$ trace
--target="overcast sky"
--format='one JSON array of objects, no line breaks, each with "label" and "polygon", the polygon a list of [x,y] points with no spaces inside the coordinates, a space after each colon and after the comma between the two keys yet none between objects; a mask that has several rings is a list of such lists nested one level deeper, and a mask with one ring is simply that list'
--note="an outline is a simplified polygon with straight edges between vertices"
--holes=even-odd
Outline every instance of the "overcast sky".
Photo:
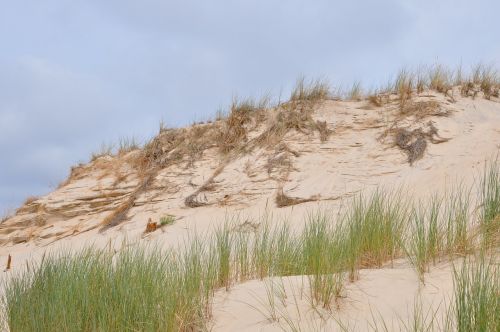
[{"label": "overcast sky", "polygon": [[440,62],[451,66],[461,64],[466,68],[480,61],[496,64],[500,61],[499,0],[459,1],[419,0],[311,1],[257,0],[248,1],[72,0],[0,0],[0,212],[16,207],[26,196],[47,193],[67,176],[71,165],[88,160],[92,151],[98,150],[102,142],[115,142],[122,137],[148,138],[157,131],[160,119],[170,126],[178,126],[205,119],[230,102],[232,96],[258,96],[268,92],[275,95],[286,94],[299,75],[328,78],[334,85],[347,85],[359,80],[368,88],[386,81],[402,67]]}]

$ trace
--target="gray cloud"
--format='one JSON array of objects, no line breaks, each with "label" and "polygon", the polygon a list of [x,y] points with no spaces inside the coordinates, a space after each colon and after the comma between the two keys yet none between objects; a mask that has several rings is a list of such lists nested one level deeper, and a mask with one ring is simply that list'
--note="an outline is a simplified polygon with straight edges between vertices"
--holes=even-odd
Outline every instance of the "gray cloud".
[{"label": "gray cloud", "polygon": [[28,195],[46,193],[66,176],[71,165],[88,159],[91,152],[98,149],[101,143],[132,136],[144,139],[156,132],[160,118],[172,125],[181,125],[208,117],[230,101],[232,95],[286,94],[298,75],[329,77],[336,84],[350,84],[355,80],[362,80],[367,87],[384,82],[402,66],[439,61],[451,65],[462,64],[466,67],[477,61],[500,60],[500,38],[494,27],[500,5],[495,1],[356,1],[288,1],[268,0],[246,1],[209,1],[111,0],[107,1],[19,0],[2,6],[0,13],[0,161],[0,210],[17,205]]}]

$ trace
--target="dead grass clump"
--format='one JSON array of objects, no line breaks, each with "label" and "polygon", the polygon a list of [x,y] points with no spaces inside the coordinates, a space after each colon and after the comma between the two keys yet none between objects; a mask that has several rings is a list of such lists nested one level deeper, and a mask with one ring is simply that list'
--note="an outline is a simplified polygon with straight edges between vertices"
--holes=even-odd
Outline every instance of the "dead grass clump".
[{"label": "dead grass clump", "polygon": [[422,158],[427,148],[428,141],[434,144],[442,143],[449,140],[445,138],[441,138],[438,134],[437,128],[431,122],[427,122],[427,130],[420,128],[411,130],[404,128],[397,128],[394,132],[394,144],[406,153],[408,157],[408,162],[412,165],[416,161]]},{"label": "dead grass clump", "polygon": [[247,100],[241,101],[234,100],[231,106],[231,111],[229,115],[225,120],[221,128],[217,138],[217,143],[220,151],[224,154],[241,147],[247,142],[247,134],[248,130],[247,126],[252,120],[255,111],[258,109],[252,100]]},{"label": "dead grass clump", "polygon": [[277,193],[275,201],[278,208],[279,208],[296,205],[299,204],[313,201],[317,201],[318,199],[317,197],[303,198],[290,197],[284,193],[283,189],[280,189]]},{"label": "dead grass clump", "polygon": [[405,105],[401,110],[400,108],[400,114],[403,116],[414,116],[420,120],[427,117],[434,116],[448,116],[450,113],[450,111],[441,109],[440,105],[438,102],[430,100],[432,101],[422,101],[410,102]]},{"label": "dead grass clump", "polygon": [[299,157],[299,153],[293,150],[286,144],[282,141],[276,148],[273,154],[269,156],[266,166],[267,172],[270,177],[275,169],[283,170],[286,175],[292,170],[293,166],[292,156]]},{"label": "dead grass clump", "polygon": [[395,136],[395,143],[398,147],[406,152],[408,156],[408,161],[411,165],[417,160],[422,158],[427,147],[427,142],[421,130],[417,129],[418,130],[409,131],[405,129],[399,129]]},{"label": "dead grass clump", "polygon": [[119,224],[123,221],[130,210],[133,207],[136,200],[139,195],[149,188],[156,174],[155,172],[151,171],[143,176],[141,184],[135,188],[133,192],[107,216],[103,220],[101,223],[102,227],[100,231],[104,231]]},{"label": "dead grass clump", "polygon": [[207,149],[217,147],[222,155],[226,155],[230,152],[242,150],[249,139],[246,134],[265,119],[265,112],[269,105],[269,97],[265,96],[258,101],[251,99],[239,100],[235,98],[231,105],[229,115],[220,116],[219,120],[210,123],[193,125],[188,128],[172,129],[166,128],[163,124],[160,128],[160,133],[144,147],[142,157],[139,161],[140,167],[147,169],[157,167],[162,168],[185,161],[187,167],[192,167],[196,161],[200,159]]},{"label": "dead grass clump", "polygon": [[109,215],[104,218],[102,222],[103,230],[117,225],[123,220],[134,203],[134,199],[131,198],[133,197],[129,197],[109,214]]},{"label": "dead grass clump", "polygon": [[328,128],[327,123],[326,121],[321,121],[317,120],[315,123],[316,125],[316,129],[319,133],[321,143],[327,141],[329,137],[333,132],[332,130]]},{"label": "dead grass clump", "polygon": [[37,196],[30,196],[24,201],[23,205],[28,205],[32,203],[33,203],[39,199],[39,197]]},{"label": "dead grass clump", "polygon": [[304,77],[300,77],[297,81],[296,85],[292,92],[290,97],[290,101],[304,101],[315,102],[325,100],[330,97],[330,87],[328,83],[324,80],[318,79],[313,81],[307,82]]},{"label": "dead grass clump", "polygon": [[333,131],[329,129],[325,121],[315,121],[312,116],[313,110],[313,103],[300,102],[290,102],[280,105],[268,118],[268,122],[263,132],[250,143],[251,148],[256,146],[265,147],[274,146],[282,141],[284,136],[288,133],[293,130],[306,135],[310,135],[317,131],[319,132],[320,139],[322,142],[326,141]]},{"label": "dead grass clump", "polygon": [[200,207],[208,205],[208,203],[199,201],[197,197],[200,192],[201,191],[198,191],[194,193],[185,198],[185,199],[184,203],[186,207],[193,208],[194,208]]},{"label": "dead grass clump", "polygon": [[214,190],[215,185],[214,181],[217,176],[221,174],[228,162],[228,160],[224,160],[219,167],[216,168],[214,172],[208,180],[204,183],[193,193],[185,198],[184,203],[186,207],[195,208],[208,205],[207,201],[203,202],[198,200],[198,195],[203,192],[210,191]]},{"label": "dead grass clump", "polygon": [[384,104],[382,96],[380,94],[376,93],[377,94],[372,94],[368,96],[368,100],[369,104],[376,107],[380,107]]},{"label": "dead grass clump", "polygon": [[172,129],[165,128],[154,138],[150,142],[146,144],[141,154],[137,160],[136,167],[143,169],[164,168],[179,163],[186,162],[188,166],[193,166],[195,161],[200,159],[205,151],[210,148],[218,146],[215,138],[219,130],[220,123],[212,123],[208,124],[194,125],[188,128]]}]

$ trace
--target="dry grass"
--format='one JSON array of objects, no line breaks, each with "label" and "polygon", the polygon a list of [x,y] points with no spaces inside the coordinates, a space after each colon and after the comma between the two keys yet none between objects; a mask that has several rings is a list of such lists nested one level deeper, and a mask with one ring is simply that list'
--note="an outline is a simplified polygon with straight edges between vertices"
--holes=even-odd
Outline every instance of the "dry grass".
[{"label": "dry grass", "polygon": [[133,138],[122,138],[119,140],[117,153],[119,156],[122,155],[129,153],[129,152],[137,150],[141,148],[140,144],[138,143],[136,139],[132,137]]},{"label": "dry grass", "polygon": [[129,196],[112,211],[109,215],[105,217],[101,223],[101,231],[104,231],[119,224],[123,221],[130,210],[133,206],[138,196],[148,189],[156,174],[155,172],[149,172],[143,176],[140,183]]},{"label": "dry grass", "polygon": [[422,158],[427,148],[428,141],[434,144],[445,143],[448,139],[439,137],[436,127],[430,122],[428,121],[426,130],[421,128],[410,130],[403,128],[397,128],[394,132],[394,144],[404,151],[408,156],[408,162],[412,165],[416,161]]},{"label": "dry grass", "polygon": [[102,143],[100,148],[99,151],[92,153],[91,158],[91,162],[92,162],[102,157],[107,156],[113,156],[113,145],[111,144]]},{"label": "dry grass", "polygon": [[326,142],[331,134],[333,133],[333,130],[329,129],[326,121],[321,121],[317,120],[316,123],[316,128],[319,134],[320,140],[322,142]]},{"label": "dry grass", "polygon": [[[492,66],[487,66],[483,64],[479,64],[473,67],[468,73],[463,71],[462,66],[453,70],[442,65],[438,64],[430,67],[421,67],[414,71],[406,69],[402,69],[397,76],[394,83],[389,84],[388,88],[379,89],[379,92],[370,94],[367,98],[368,102],[375,107],[379,107],[390,101],[390,98],[384,99],[387,94],[396,96],[399,103],[400,109],[404,109],[414,93],[420,94],[427,90],[433,90],[443,94],[448,97],[450,101],[455,102],[453,94],[454,87],[458,87],[462,96],[475,98],[480,92],[485,99],[499,98],[500,92],[500,76],[497,70]],[[347,96],[349,99],[349,92]]]},{"label": "dry grass", "polygon": [[400,115],[406,117],[410,116],[414,116],[417,120],[421,120],[428,117],[435,116],[450,116],[450,111],[442,108],[439,103],[435,101],[430,100],[428,101],[412,101],[405,103],[404,107],[400,108]]},{"label": "dry grass", "polygon": [[395,135],[395,144],[401,149],[407,153],[408,157],[408,162],[412,165],[416,161],[422,158],[427,147],[427,142],[425,138],[425,134],[420,129],[416,129],[411,131],[404,129],[398,129]]},{"label": "dry grass", "polygon": [[360,82],[355,82],[347,93],[347,99],[353,101],[361,101],[363,98],[363,93],[362,89],[361,84]]},{"label": "dry grass", "polygon": [[381,107],[385,104],[384,101],[383,95],[379,93],[373,93],[375,94],[371,94],[367,97],[368,99],[369,104],[376,107]]},{"label": "dry grass", "polygon": [[441,65],[436,65],[430,69],[429,74],[429,88],[437,91],[446,95],[448,94],[452,87],[452,80],[453,74],[450,70],[445,67]]},{"label": "dry grass", "polygon": [[282,188],[277,193],[275,200],[277,207],[279,208],[291,206],[308,202],[317,201],[318,199],[317,197],[301,198],[291,197],[285,194]]},{"label": "dry grass", "polygon": [[37,196],[30,196],[26,198],[23,204],[24,205],[28,205],[32,203],[33,203],[39,199],[39,197]]},{"label": "dry grass", "polygon": [[409,100],[411,99],[413,90],[413,75],[406,70],[401,70],[396,79],[395,86],[394,90],[395,90],[399,100],[399,107],[402,112],[404,110]]},{"label": "dry grass", "polygon": [[[128,162],[137,172],[141,188],[160,170],[170,166],[183,164],[187,167],[194,167],[208,149],[216,149],[223,159],[232,158],[249,152],[256,148],[269,148],[281,143],[288,133],[296,132],[310,136],[317,132],[321,141],[327,141],[332,133],[325,121],[318,121],[313,118],[314,110],[320,102],[332,98],[331,88],[325,80],[307,80],[300,77],[291,93],[289,101],[272,107],[268,96],[259,100],[249,99],[234,99],[227,113],[219,112],[217,120],[206,124],[197,124],[187,128],[170,129],[160,122],[159,134],[149,142]],[[491,66],[477,65],[468,77],[460,68],[454,72],[439,64],[427,69],[421,69],[417,71],[401,70],[395,81],[386,88],[368,96],[367,101],[376,107],[380,107],[394,100],[398,102],[401,115],[406,117],[411,116],[421,120],[429,116],[440,116],[447,115],[446,111],[442,111],[434,101],[412,101],[414,93],[420,94],[428,88],[449,95],[453,85],[460,85],[461,93],[466,96],[475,96],[480,92],[488,99],[498,96],[499,84],[498,74]],[[427,129],[406,132],[402,129],[392,130],[397,146],[405,150],[411,163],[421,158],[429,142],[442,141]],[[113,225],[133,206],[134,194],[129,200],[117,207],[116,211],[104,221],[104,225]],[[121,139],[117,151],[119,157],[140,147],[134,139]],[[205,204],[196,200],[198,194],[208,188],[204,185],[199,190],[186,198],[185,204],[194,208]],[[346,95],[348,99],[359,100],[363,98],[360,83],[356,83]],[[92,156],[93,162],[103,156],[113,156],[113,146],[103,144],[100,151]],[[85,175],[85,168],[80,166],[73,169],[66,184]],[[256,130],[262,131],[257,137],[251,139],[249,133]]]},{"label": "dry grass", "polygon": [[250,150],[256,147],[270,147],[275,146],[283,141],[285,135],[292,131],[298,132],[308,136],[313,134],[314,132],[318,132],[322,142],[326,141],[332,132],[328,127],[326,122],[313,120],[314,103],[298,101],[291,101],[291,102],[283,104],[274,109],[268,116],[265,128],[257,137],[248,144]]},{"label": "dry grass", "polygon": [[249,130],[249,126],[259,124],[263,119],[263,112],[269,107],[269,98],[265,97],[261,101],[257,103],[251,99],[240,101],[234,99],[230,109],[230,113],[223,123],[219,132],[215,137],[219,150],[222,154],[226,154],[232,151],[243,148],[248,139],[247,136]]},{"label": "dry grass", "polygon": [[224,169],[227,164],[228,160],[222,162],[220,166],[216,168],[214,172],[208,180],[202,185],[192,194],[185,198],[184,203],[186,207],[195,208],[207,205],[209,204],[206,202],[202,202],[198,200],[198,195],[201,193],[212,189],[214,185],[214,180]]},{"label": "dry grass", "polygon": [[3,213],[0,217],[0,224],[4,223],[4,222],[12,217],[12,213],[8,212]]},{"label": "dry grass", "polygon": [[306,78],[302,77],[297,80],[295,87],[292,91],[290,98],[290,101],[294,102],[301,101],[316,102],[328,99],[330,96],[330,88],[329,83],[321,79],[313,80],[307,83]]}]

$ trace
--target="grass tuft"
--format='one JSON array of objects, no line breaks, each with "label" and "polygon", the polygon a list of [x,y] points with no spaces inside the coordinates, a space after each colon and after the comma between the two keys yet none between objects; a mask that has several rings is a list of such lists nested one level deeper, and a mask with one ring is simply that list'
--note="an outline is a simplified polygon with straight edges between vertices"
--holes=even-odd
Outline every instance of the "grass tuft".
[{"label": "grass tuft", "polygon": [[328,83],[324,80],[319,79],[308,82],[306,81],[305,77],[300,77],[297,81],[295,86],[292,92],[290,97],[290,101],[294,102],[301,101],[316,102],[324,100],[330,98],[330,87]]},{"label": "grass tuft", "polygon": [[460,270],[455,270],[454,277],[454,302],[450,309],[450,315],[453,315],[455,319],[452,325],[452,330],[461,332],[476,331],[500,331],[500,274],[497,266],[492,262],[487,262],[486,258],[482,257],[475,261],[466,258]]},{"label": "grass tuft", "polygon": [[485,246],[497,246],[500,242],[500,166],[497,159],[485,166],[484,174],[483,175],[480,186],[481,191],[480,198],[481,207],[480,212],[480,227]]}]

